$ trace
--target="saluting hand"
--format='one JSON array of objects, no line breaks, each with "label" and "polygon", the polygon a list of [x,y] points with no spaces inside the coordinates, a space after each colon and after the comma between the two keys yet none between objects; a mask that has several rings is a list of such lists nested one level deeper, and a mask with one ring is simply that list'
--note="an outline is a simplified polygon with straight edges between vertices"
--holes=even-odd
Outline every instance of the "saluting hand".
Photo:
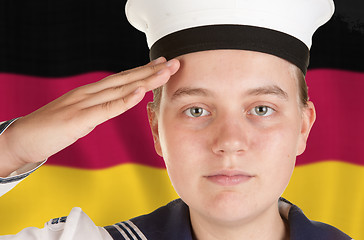
[{"label": "saluting hand", "polygon": [[48,104],[32,113],[19,119],[4,132],[0,137],[0,176],[6,176],[15,170],[27,163],[40,162],[70,145],[93,130],[98,125],[106,121],[123,113],[134,106],[142,100],[146,92],[159,87],[167,82],[171,75],[175,74],[179,67],[179,61],[174,59],[168,62],[163,58],[159,58],[144,66],[112,75],[105,78],[97,82],[93,83],[74,89]]}]

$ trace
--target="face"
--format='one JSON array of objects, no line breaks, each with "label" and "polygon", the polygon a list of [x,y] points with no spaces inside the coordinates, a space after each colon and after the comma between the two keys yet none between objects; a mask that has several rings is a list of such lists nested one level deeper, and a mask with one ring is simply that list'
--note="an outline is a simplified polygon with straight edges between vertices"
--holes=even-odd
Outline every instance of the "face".
[{"label": "face", "polygon": [[164,158],[169,176],[177,193],[190,206],[191,218],[203,218],[226,224],[249,221],[271,211],[277,211],[277,201],[286,187],[294,168],[296,156],[304,151],[306,140],[314,119],[314,110],[311,102],[307,108],[302,108],[299,102],[297,81],[294,77],[291,64],[277,57],[262,53],[239,50],[215,50],[188,54],[180,57],[181,68],[163,88],[159,111],[149,113],[156,151]]}]

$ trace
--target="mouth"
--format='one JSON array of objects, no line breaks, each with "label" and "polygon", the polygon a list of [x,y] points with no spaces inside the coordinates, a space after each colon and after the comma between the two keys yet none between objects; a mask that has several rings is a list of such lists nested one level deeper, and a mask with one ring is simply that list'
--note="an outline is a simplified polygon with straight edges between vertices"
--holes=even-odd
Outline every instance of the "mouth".
[{"label": "mouth", "polygon": [[222,170],[224,171],[219,171],[210,175],[204,176],[207,180],[215,184],[222,186],[233,186],[241,184],[250,180],[255,176],[241,171],[229,170],[228,171]]}]

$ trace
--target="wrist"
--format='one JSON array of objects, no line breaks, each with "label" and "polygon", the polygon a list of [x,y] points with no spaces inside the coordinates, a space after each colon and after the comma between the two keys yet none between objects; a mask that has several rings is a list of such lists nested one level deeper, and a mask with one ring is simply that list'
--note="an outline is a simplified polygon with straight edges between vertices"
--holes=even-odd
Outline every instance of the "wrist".
[{"label": "wrist", "polygon": [[15,158],[9,149],[8,145],[7,144],[5,136],[1,135],[0,138],[0,150],[1,148],[0,155],[0,177],[6,177],[10,175],[13,172],[20,168],[26,164],[19,160]]},{"label": "wrist", "polygon": [[6,177],[13,172],[18,169],[25,165],[27,163],[16,157],[16,156],[9,145],[9,134],[10,126],[18,119],[14,119],[0,124],[0,177]]}]

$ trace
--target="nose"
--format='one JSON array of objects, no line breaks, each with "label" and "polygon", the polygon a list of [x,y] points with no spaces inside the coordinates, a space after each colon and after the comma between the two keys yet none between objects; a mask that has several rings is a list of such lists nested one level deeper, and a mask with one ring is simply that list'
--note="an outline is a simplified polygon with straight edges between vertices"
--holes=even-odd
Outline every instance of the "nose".
[{"label": "nose", "polygon": [[217,120],[216,118],[216,122],[214,125],[215,131],[214,138],[212,144],[212,150],[215,154],[222,155],[230,155],[241,154],[245,152],[248,148],[248,127],[244,124],[242,118],[233,120],[225,118]]}]

